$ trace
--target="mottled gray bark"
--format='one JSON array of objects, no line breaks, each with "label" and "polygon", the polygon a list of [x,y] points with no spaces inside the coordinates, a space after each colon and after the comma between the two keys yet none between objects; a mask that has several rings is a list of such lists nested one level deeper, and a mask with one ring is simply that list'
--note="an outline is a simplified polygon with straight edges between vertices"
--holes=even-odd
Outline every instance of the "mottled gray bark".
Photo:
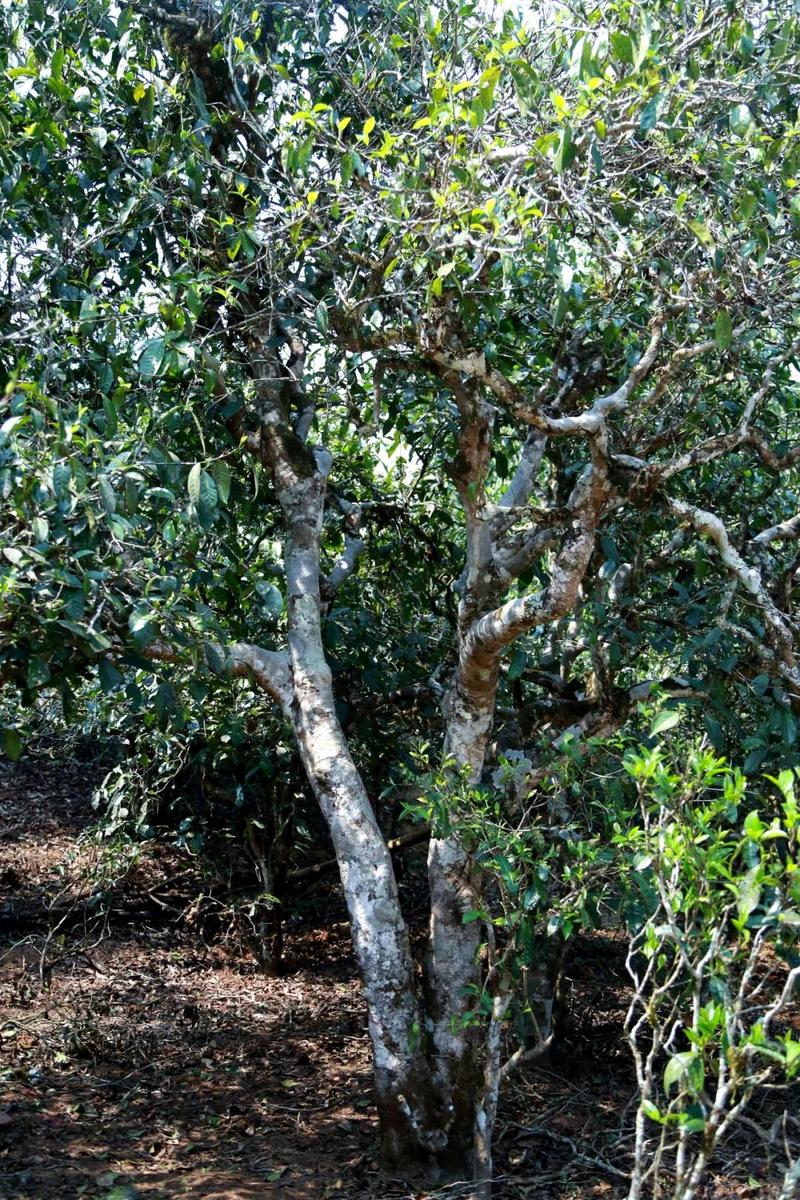
[{"label": "mottled gray bark", "polygon": [[[307,404],[302,392],[302,347],[294,340],[291,379],[281,382],[280,367],[265,340],[257,348],[258,406],[261,428],[251,445],[272,474],[286,526],[287,623],[291,694],[283,707],[292,724],[303,764],[331,835],[351,924],[353,944],[363,983],[373,1054],[377,1104],[381,1122],[384,1155],[391,1163],[407,1165],[436,1154],[446,1141],[425,1055],[421,1012],[414,989],[413,962],[390,855],[336,712],[331,671],[326,658],[322,638],[320,539],[331,460],[326,451],[305,446]],[[291,408],[297,407],[300,419],[293,426]]]},{"label": "mottled gray bark", "polygon": [[286,550],[288,630],[294,692],[291,711],[300,754],[331,834],[351,923],[353,942],[363,982],[374,1061],[376,1090],[384,1137],[384,1152],[389,1159],[400,1163],[417,1149],[435,1151],[444,1139],[434,1114],[421,1040],[421,1018],[414,990],[412,959],[390,856],[336,713],[331,675],[321,638],[319,541],[324,503],[326,464],[318,454],[318,472],[282,492],[280,496],[288,527]]}]

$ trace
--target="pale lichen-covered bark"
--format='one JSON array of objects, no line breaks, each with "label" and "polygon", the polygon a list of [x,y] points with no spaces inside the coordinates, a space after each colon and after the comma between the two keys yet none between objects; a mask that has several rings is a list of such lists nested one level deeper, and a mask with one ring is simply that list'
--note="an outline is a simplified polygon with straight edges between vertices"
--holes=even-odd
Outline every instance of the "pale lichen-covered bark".
[{"label": "pale lichen-covered bark", "polygon": [[[476,1003],[479,971],[480,922],[464,922],[465,913],[479,906],[480,873],[458,837],[432,837],[427,860],[431,899],[429,960],[428,964],[429,1028],[434,1059],[434,1076],[447,1118],[450,1155],[470,1167],[473,1147],[474,1102],[478,1086],[476,1045],[477,1032],[469,1017]],[[455,378],[448,377],[462,417],[457,459],[450,470],[459,492],[466,523],[466,566],[460,583],[459,646],[463,649],[464,633],[497,584],[492,561],[491,525],[482,489],[490,457],[493,413],[474,385],[462,387]],[[492,656],[480,667],[481,684],[471,691],[464,681],[464,670],[472,665],[461,658],[445,702],[446,732],[444,755],[475,782],[479,778],[491,729],[497,683],[498,655]]]},{"label": "pale lichen-covered bark", "polygon": [[[413,963],[390,856],[336,712],[331,671],[322,645],[320,543],[330,459],[326,451],[305,446],[308,407],[301,388],[302,348],[294,345],[290,388],[281,386],[279,367],[263,342],[258,357],[260,431],[256,449],[272,474],[286,526],[287,625],[292,697],[286,710],[294,729],[301,758],[331,835],[351,924],[353,943],[362,978],[373,1050],[376,1090],[386,1158],[398,1163],[437,1153],[445,1139],[434,1101],[423,1048],[422,1019],[414,988]],[[293,428],[288,411],[293,400],[300,417]]]},{"label": "pale lichen-covered bark", "polygon": [[319,544],[326,475],[322,472],[279,494],[288,525],[286,552],[288,595],[288,628],[294,692],[292,715],[300,753],[332,838],[351,923],[353,942],[361,973],[373,1048],[376,1086],[388,1157],[396,1159],[414,1142],[434,1151],[442,1138],[433,1121],[421,1052],[420,1015],[415,996],[408,934],[402,915],[390,856],[336,713],[331,675],[322,644],[320,619]]},{"label": "pale lichen-covered bark", "polygon": [[[630,390],[624,386],[597,408],[581,430],[592,438],[592,464],[577,483],[563,511],[548,516],[519,535],[506,536],[533,493],[546,438],[535,429],[527,439],[516,472],[498,507],[488,506],[482,491],[491,447],[492,419],[474,389],[453,377],[465,364],[459,360],[445,377],[454,392],[461,416],[458,458],[453,472],[465,515],[467,558],[460,585],[458,661],[445,702],[446,731],[445,756],[475,784],[480,780],[493,723],[501,656],[506,646],[527,630],[558,620],[571,611],[594,548],[598,520],[609,495],[603,425],[606,413],[625,403]],[[463,920],[468,909],[482,908],[480,872],[457,836],[431,839],[428,862],[431,895],[430,954],[431,1031],[437,1082],[454,1126],[462,1130],[460,1152],[483,1180],[481,1196],[488,1195],[491,1166],[491,1141],[500,1077],[500,1045],[509,995],[498,995],[485,1048],[487,1056],[483,1082],[477,1077],[477,1031],[470,1017],[479,992],[481,922]],[[499,604],[509,583],[537,553],[552,543],[558,546],[546,589]],[[472,1145],[463,1145],[468,1127]],[[653,354],[660,329],[649,349]]]}]

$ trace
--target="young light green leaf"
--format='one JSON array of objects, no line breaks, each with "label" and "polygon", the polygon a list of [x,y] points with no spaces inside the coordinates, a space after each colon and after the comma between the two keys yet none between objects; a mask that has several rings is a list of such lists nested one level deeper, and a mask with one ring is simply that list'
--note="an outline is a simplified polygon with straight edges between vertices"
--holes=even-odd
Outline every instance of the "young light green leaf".
[{"label": "young light green leaf", "polygon": [[190,470],[187,482],[187,488],[190,500],[196,507],[200,501],[200,487],[202,471],[202,467],[200,463],[195,463]]},{"label": "young light green leaf", "polygon": [[703,246],[711,250],[715,245],[714,239],[708,227],[704,222],[697,220],[693,220],[688,222],[689,227]]},{"label": "young light green leaf", "polygon": [[748,133],[753,123],[753,116],[751,110],[747,104],[740,103],[734,106],[731,110],[729,116],[729,121],[732,132],[739,136],[743,136]]},{"label": "young light green leaf", "polygon": [[650,736],[655,736],[672,728],[680,722],[682,715],[678,710],[672,709],[665,709],[656,715],[650,727]]}]

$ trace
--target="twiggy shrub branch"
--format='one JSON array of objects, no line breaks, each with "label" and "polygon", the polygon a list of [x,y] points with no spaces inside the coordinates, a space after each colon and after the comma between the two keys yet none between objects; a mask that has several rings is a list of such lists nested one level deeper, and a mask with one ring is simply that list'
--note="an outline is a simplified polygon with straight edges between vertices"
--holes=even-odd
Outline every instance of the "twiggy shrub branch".
[{"label": "twiggy shrub branch", "polygon": [[784,771],[772,780],[781,797],[772,814],[765,816],[765,803],[749,796],[743,774],[707,751],[692,752],[678,774],[659,747],[629,755],[625,765],[638,786],[641,826],[617,838],[631,868],[631,886],[647,911],[633,930],[626,962],[635,990],[627,1013],[626,1031],[634,1059],[639,1096],[629,1200],[656,1196],[682,1200],[695,1198],[713,1154],[759,1090],[786,1085],[800,1073],[800,1044],[787,1023],[800,979],[797,951],[800,891],[797,863],[798,809],[795,791],[800,772]]}]

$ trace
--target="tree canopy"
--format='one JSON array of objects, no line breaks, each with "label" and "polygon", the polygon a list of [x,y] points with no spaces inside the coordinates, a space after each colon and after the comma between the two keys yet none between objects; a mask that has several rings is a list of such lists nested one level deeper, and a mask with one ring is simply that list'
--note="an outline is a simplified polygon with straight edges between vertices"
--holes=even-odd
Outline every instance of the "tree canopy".
[{"label": "tree canopy", "polygon": [[[292,7],[188,16],[84,4],[66,7],[57,26],[43,6],[11,5],[5,15],[4,311],[6,563],[6,611],[17,615],[3,673],[24,689],[63,683],[99,659],[108,688],[116,682],[116,657],[163,637],[196,647],[200,640],[275,640],[283,611],[277,529],[261,469],[238,452],[258,385],[257,337],[263,328],[302,388],[295,415],[334,451],[328,561],[368,527],[370,571],[344,622],[397,621],[379,640],[409,645],[400,598],[376,599],[382,561],[404,562],[406,596],[425,595],[426,668],[435,668],[453,580],[459,578],[457,493],[475,523],[504,497],[521,455],[542,456],[553,512],[536,525],[524,513],[498,516],[496,598],[542,584],[541,553],[565,531],[568,494],[592,455],[602,454],[614,493],[593,538],[579,642],[605,644],[614,682],[638,682],[643,647],[670,672],[705,678],[712,695],[706,726],[719,749],[733,719],[775,683],[782,693],[770,727],[752,731],[751,767],[795,731],[785,687],[787,629],[765,605],[755,578],[724,562],[726,540],[755,543],[747,569],[780,572],[795,493],[774,483],[794,467],[792,364],[798,328],[794,288],[798,158],[792,17],[720,11],[698,24],[691,6],[650,5],[645,16],[539,12],[486,23],[472,12],[337,6],[301,22]],[[512,658],[512,677],[543,655],[522,643]],[[681,504],[734,524],[724,533]],[[177,713],[180,700],[167,688],[159,703]],[[336,511],[341,501],[363,504],[359,516]]]}]

